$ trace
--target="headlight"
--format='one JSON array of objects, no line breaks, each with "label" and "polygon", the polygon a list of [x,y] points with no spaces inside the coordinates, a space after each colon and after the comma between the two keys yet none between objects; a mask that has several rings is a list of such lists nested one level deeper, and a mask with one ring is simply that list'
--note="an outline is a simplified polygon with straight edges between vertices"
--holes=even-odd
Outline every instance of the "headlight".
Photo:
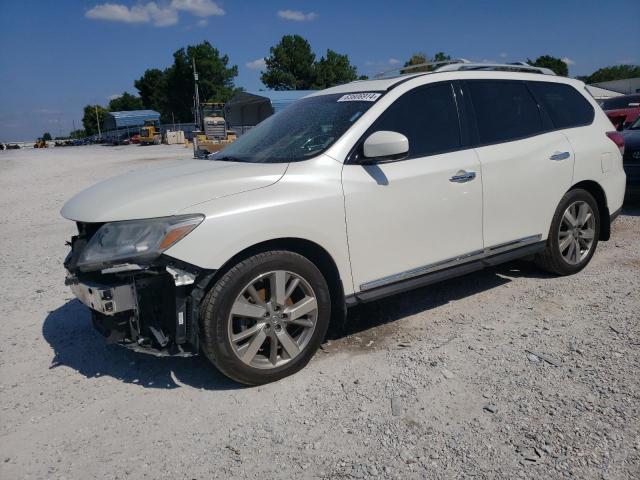
[{"label": "headlight", "polygon": [[96,270],[106,266],[125,262],[131,262],[144,264],[150,262],[156,258],[164,251],[184,237],[203,221],[205,215],[183,215],[177,216],[140,220],[122,221],[106,223],[96,232],[82,252],[78,261],[79,270],[88,271]]}]

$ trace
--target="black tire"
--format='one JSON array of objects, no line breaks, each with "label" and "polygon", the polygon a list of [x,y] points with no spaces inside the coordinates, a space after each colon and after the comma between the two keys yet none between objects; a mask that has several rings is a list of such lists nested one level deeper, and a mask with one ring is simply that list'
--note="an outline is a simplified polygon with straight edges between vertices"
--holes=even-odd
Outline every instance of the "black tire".
[{"label": "black tire", "polygon": [[[591,194],[585,190],[578,189],[568,191],[561,200],[557,208],[552,221],[548,237],[544,251],[536,256],[536,264],[541,268],[553,274],[564,276],[573,274],[579,272],[588,264],[595,252],[598,242],[600,231],[600,214],[597,202]],[[576,202],[586,202],[593,212],[595,233],[592,245],[588,253],[579,263],[573,264],[568,262],[563,256],[560,251],[559,240],[559,234],[564,213],[568,207]]]},{"label": "black tire", "polygon": [[[219,371],[235,381],[248,385],[259,385],[275,381],[295,373],[307,364],[320,346],[325,336],[331,315],[331,301],[328,287],[325,278],[315,265],[302,255],[288,251],[270,251],[254,255],[240,262],[228,270],[211,288],[203,300],[201,308],[201,346],[205,354]],[[233,350],[229,336],[229,317],[233,303],[249,282],[257,276],[273,270],[286,270],[304,278],[312,288],[316,298],[318,309],[315,328],[308,343],[297,356],[284,365],[267,369],[255,368],[243,362]]]}]

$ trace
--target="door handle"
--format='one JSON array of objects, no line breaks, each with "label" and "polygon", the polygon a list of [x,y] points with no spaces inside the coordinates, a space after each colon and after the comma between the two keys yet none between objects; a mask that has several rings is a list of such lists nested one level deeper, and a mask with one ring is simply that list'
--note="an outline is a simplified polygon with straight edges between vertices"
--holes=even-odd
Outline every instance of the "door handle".
[{"label": "door handle", "polygon": [[461,183],[469,182],[470,181],[476,178],[476,174],[474,171],[470,171],[460,170],[453,176],[449,178],[450,182]]},{"label": "door handle", "polygon": [[558,161],[566,159],[570,157],[570,152],[556,152],[548,158],[551,160]]}]

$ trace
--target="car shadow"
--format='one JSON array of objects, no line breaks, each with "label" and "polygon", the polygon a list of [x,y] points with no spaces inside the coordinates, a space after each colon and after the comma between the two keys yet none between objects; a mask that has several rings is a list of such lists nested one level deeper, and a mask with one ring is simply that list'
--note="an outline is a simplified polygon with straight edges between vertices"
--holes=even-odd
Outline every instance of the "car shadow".
[{"label": "car shadow", "polygon": [[498,266],[489,268],[460,277],[425,287],[409,291],[372,302],[358,305],[350,309],[343,325],[337,325],[330,329],[328,336],[328,340],[337,340],[352,335],[423,312],[434,309],[448,303],[480,293],[507,284],[517,277],[542,278],[549,278],[553,276],[541,270],[531,262],[521,260],[517,260]]},{"label": "car shadow", "polygon": [[[129,384],[134,384],[144,388],[173,389],[186,385],[194,388],[210,390],[230,390],[244,388],[218,372],[203,355],[195,357],[158,357],[132,351],[117,345],[109,345],[93,327],[89,310],[77,300],[73,299],[48,314],[44,321],[42,329],[43,336],[55,352],[50,368],[65,366],[73,369],[89,379],[108,376]],[[396,295],[350,309],[343,325],[333,326],[327,336],[327,340],[335,340],[357,334],[366,330],[388,324],[412,315],[436,308],[450,302],[477,294],[503,285],[520,276],[543,278],[549,276],[527,261],[515,261],[437,284]]]},{"label": "car shadow", "polygon": [[109,376],[125,383],[135,384],[145,388],[172,389],[185,385],[195,388],[210,390],[230,390],[244,388],[217,371],[204,356],[190,357],[156,357],[131,351],[120,346],[107,344],[104,338],[93,328],[89,311],[83,304],[74,299],[48,314],[44,321],[42,331],[44,337],[53,349],[54,355],[50,368],[66,366],[75,370],[88,378]]}]

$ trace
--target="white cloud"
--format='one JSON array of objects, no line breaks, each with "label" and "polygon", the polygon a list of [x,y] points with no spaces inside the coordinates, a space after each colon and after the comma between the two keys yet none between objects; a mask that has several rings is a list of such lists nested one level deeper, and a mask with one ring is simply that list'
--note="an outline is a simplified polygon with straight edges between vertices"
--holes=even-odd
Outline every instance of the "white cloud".
[{"label": "white cloud", "polygon": [[506,59],[504,58],[507,58],[509,56],[507,52],[502,52],[499,54],[500,58]]},{"label": "white cloud", "polygon": [[114,100],[118,98],[122,97],[122,94],[113,94],[108,97],[109,100]]},{"label": "white cloud", "polygon": [[258,59],[245,63],[245,66],[250,69],[256,70],[264,68],[266,65],[265,59],[263,58],[258,58]]},{"label": "white cloud", "polygon": [[225,14],[225,11],[215,2],[211,0],[172,0],[171,7],[176,10],[185,11],[190,13],[193,15],[201,17],[216,16],[221,16]]},{"label": "white cloud", "polygon": [[156,26],[168,26],[178,23],[178,16],[176,10],[170,7],[160,7],[154,2],[149,2],[145,4],[134,5],[130,8],[121,4],[106,3],[95,6],[85,13],[85,17],[90,19],[129,23],[147,23],[151,22]]},{"label": "white cloud", "polygon": [[85,15],[88,18],[93,19],[124,22],[128,23],[149,22],[149,16],[145,9],[138,7],[134,7],[130,10],[126,5],[106,3],[105,4],[97,5],[86,12]]},{"label": "white cloud", "polygon": [[390,58],[388,61],[389,64],[392,65],[396,65],[401,63],[401,61],[395,58]]},{"label": "white cloud", "polygon": [[277,12],[277,15],[282,18],[287,20],[298,21],[311,21],[317,18],[318,15],[314,12],[305,13],[301,11],[293,10],[282,10]]},{"label": "white cloud", "polygon": [[198,19],[197,25],[200,27],[206,27],[208,24],[208,20],[206,19],[200,19],[199,21]]},{"label": "white cloud", "polygon": [[155,26],[161,27],[166,26],[175,25],[178,21],[178,15],[176,11],[169,7],[159,7],[153,2],[149,2],[146,7]]},{"label": "white cloud", "polygon": [[[139,23],[152,23],[158,27],[170,26],[179,22],[178,12],[183,11],[198,17],[220,16],[225,14],[224,10],[212,0],[172,0],[170,4],[165,3],[160,5],[153,1],[146,3],[140,3],[129,7],[125,5],[116,3],[104,3],[95,6],[85,13],[85,17],[96,20],[101,20],[134,24]],[[197,24],[202,27],[207,25],[206,18],[202,18]]]},{"label": "white cloud", "polygon": [[567,57],[565,57],[561,59],[565,64],[570,65],[575,65],[576,62],[573,60]]}]

